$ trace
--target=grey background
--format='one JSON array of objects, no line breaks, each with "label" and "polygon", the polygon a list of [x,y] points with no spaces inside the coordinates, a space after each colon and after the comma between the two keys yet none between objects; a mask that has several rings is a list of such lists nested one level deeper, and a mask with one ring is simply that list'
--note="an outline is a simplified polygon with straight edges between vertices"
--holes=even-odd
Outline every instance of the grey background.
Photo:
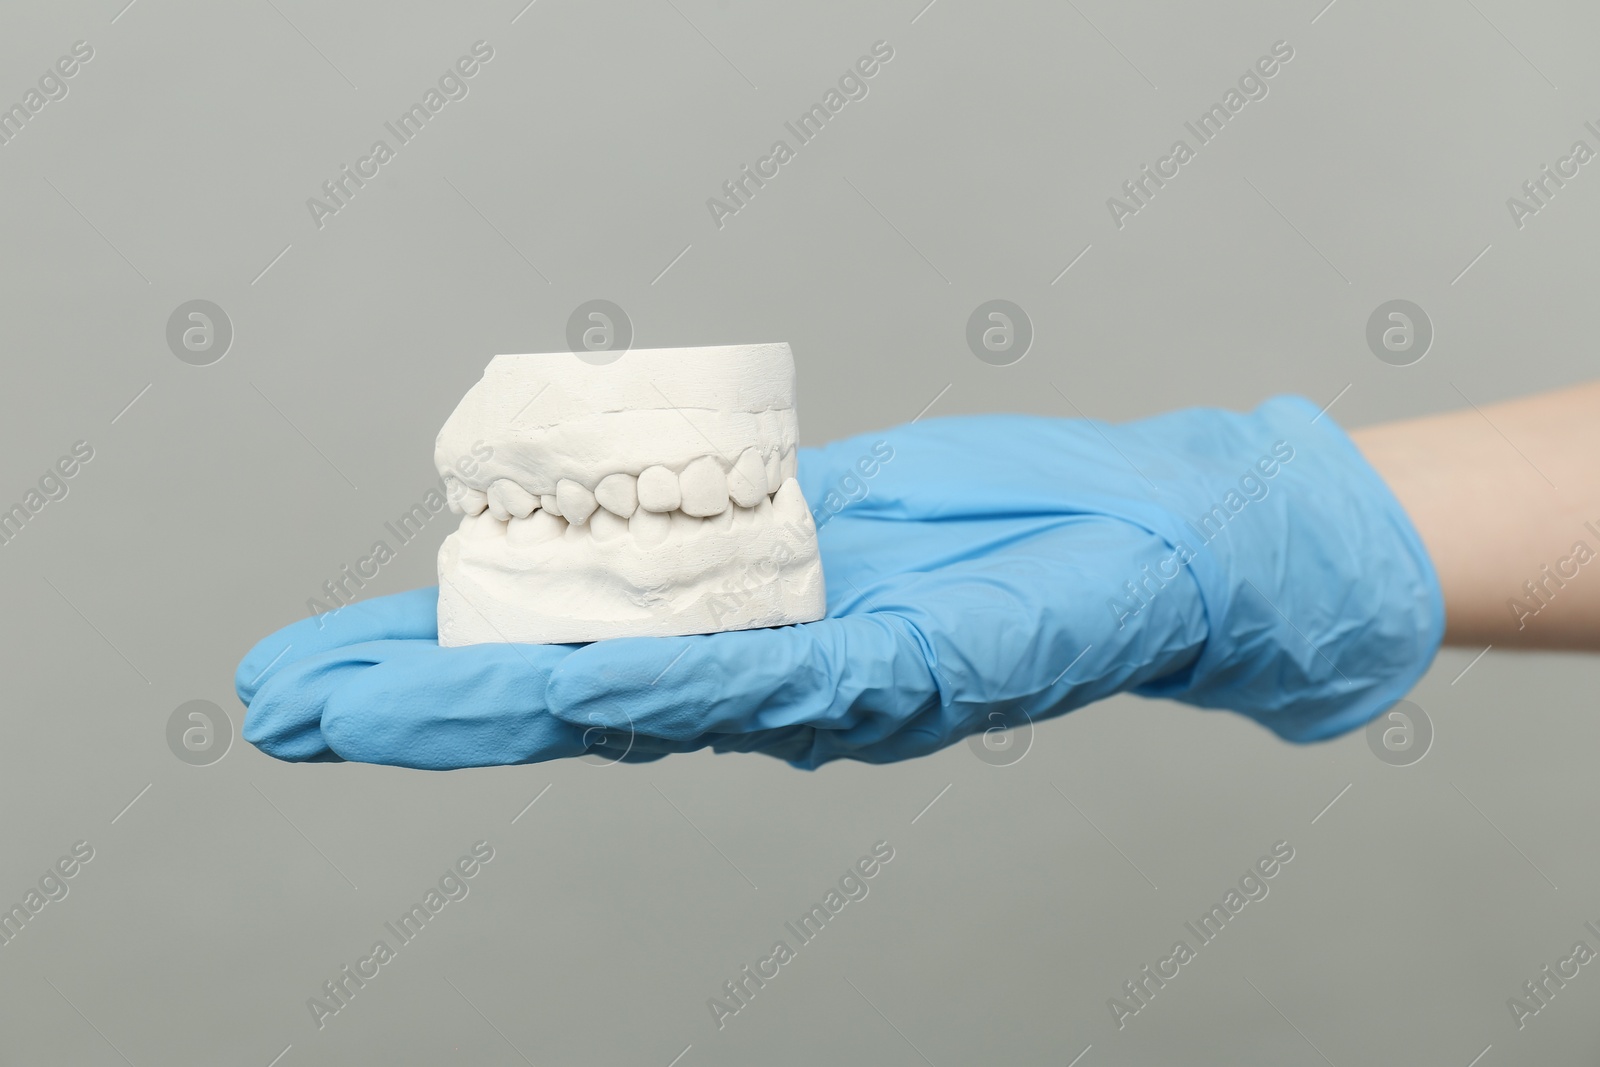
[{"label": "grey background", "polygon": [[[304,0],[9,3],[0,18],[0,101],[10,104],[80,38],[96,55],[0,154],[0,317],[5,345],[0,494],[7,507],[80,438],[96,456],[0,556],[4,617],[0,899],[9,905],[80,838],[97,854],[0,957],[0,1062],[85,1064],[1064,1064],[1592,1064],[1600,980],[1588,969],[1519,1034],[1505,1001],[1600,921],[1600,860],[1592,846],[1595,660],[1448,650],[1413,695],[1437,731],[1430,755],[1410,768],[1381,763],[1361,734],[1298,749],[1238,717],[1122,698],[1038,726],[1024,760],[994,768],[962,745],[897,767],[832,766],[808,775],[763,758],[698,754],[635,768],[566,763],[442,774],[274,762],[241,741],[210,767],[188,766],[167,749],[167,718],[186,700],[212,700],[240,725],[232,669],[253,641],[288,621],[430,486],[433,434],[493,353],[562,348],[571,309],[599,297],[627,308],[639,347],[787,339],[796,353],[807,443],[933,414],[1003,410],[1122,419],[1196,403],[1245,407],[1280,391],[1307,394],[1347,426],[1518,395],[1593,375],[1592,269],[1600,196],[1587,169],[1519,231],[1504,202],[1600,117],[1593,6],[1504,0],[1168,4],[668,0],[317,4]],[[1119,1033],[1105,1004],[1278,839],[1297,850],[1270,890]],[[319,1032],[305,1003],[480,838],[497,855],[420,938]],[[469,89],[319,231],[304,204],[480,38],[496,51]],[[1104,203],[1281,38],[1296,54],[1257,100],[1120,231]],[[897,858],[720,1033],[705,1003],[880,838]],[[720,232],[704,203],[881,38],[896,57]],[[233,349],[211,367],[181,363],[164,342],[168,314],[190,299],[215,300],[233,320]],[[1397,369],[1366,349],[1367,315],[1396,297],[1419,302],[1437,330],[1426,359]],[[967,315],[994,297],[1023,306],[1037,334],[1025,360],[995,368],[966,349]],[[374,595],[429,583],[443,518],[368,585]]]}]

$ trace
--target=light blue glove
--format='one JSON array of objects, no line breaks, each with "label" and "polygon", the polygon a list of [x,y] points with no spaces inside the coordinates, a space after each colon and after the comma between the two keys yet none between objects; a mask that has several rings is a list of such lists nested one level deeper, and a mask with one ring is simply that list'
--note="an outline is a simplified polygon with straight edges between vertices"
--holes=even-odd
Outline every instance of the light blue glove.
[{"label": "light blue glove", "polygon": [[1281,397],[1248,414],[1196,408],[1120,426],[1016,416],[959,417],[905,426],[801,452],[800,483],[819,520],[829,618],[809,625],[681,638],[616,640],[584,646],[437,648],[431,589],[356,605],[327,620],[299,622],[256,646],[238,671],[247,738],[282,759],[343,758],[434,768],[537,761],[597,749],[642,760],[696,748],[763,751],[808,769],[842,756],[880,763],[929,753],[982,729],[1054,716],[1124,690],[1244,713],[1294,742],[1322,739],[1362,725],[1404,695],[1426,670],[1443,637],[1443,599],[1426,551],[1397,501],[1344,434],[1305,400]]}]

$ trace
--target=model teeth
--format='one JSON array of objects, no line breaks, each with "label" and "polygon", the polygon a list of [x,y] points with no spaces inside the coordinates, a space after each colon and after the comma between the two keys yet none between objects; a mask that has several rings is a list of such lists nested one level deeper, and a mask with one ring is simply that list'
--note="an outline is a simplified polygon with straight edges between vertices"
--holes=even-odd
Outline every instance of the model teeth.
[{"label": "model teeth", "polygon": [[[744,506],[725,495],[713,498],[708,484],[718,478],[731,483],[718,466],[714,472],[685,470],[681,506],[665,512],[636,506],[626,519],[615,512],[628,504],[620,485],[632,486],[631,476],[609,476],[593,495],[576,482],[561,480],[555,497],[538,497],[505,480],[496,481],[487,495],[487,509],[463,518],[460,529],[468,538],[504,538],[511,547],[535,546],[563,538],[574,540],[588,538],[605,543],[629,537],[642,546],[657,545],[668,539],[754,526],[761,519],[798,520],[806,508],[797,481],[786,481],[772,497],[762,494],[753,507]],[[558,512],[537,505],[548,498],[562,509]],[[605,507],[597,506],[602,495],[610,501]],[[529,510],[524,516],[515,513],[526,506]],[[718,511],[710,510],[718,501],[723,505]],[[611,481],[618,477],[630,479],[625,483]]]},{"label": "model teeth", "polygon": [[561,515],[574,525],[583,525],[594,512],[597,506],[595,497],[589,490],[580,484],[569,479],[561,479],[557,485],[556,498]]},{"label": "model teeth", "polygon": [[527,518],[539,505],[538,500],[523,487],[512,481],[505,479],[499,479],[492,484],[488,492],[488,507],[495,517],[504,521],[510,518]]},{"label": "model teeth", "polygon": [[729,469],[717,456],[703,455],[688,462],[678,474],[664,465],[649,466],[636,476],[625,471],[606,475],[591,489],[573,478],[559,478],[552,493],[538,493],[510,478],[496,478],[485,490],[452,483],[451,507],[464,513],[463,534],[473,538],[505,536],[510,546],[533,546],[563,538],[588,538],[606,543],[628,537],[644,547],[700,533],[752,526],[763,516],[795,520],[807,509],[797,483],[792,477],[772,481],[769,474],[795,465],[795,450],[765,453],[753,446],[744,450]]},{"label": "model teeth", "polygon": [[463,528],[469,537],[477,539],[499,539],[505,536],[507,528],[507,523],[494,517],[492,513],[485,511],[474,517],[470,517],[463,523]]},{"label": "model teeth", "polygon": [[795,451],[764,453],[753,446],[744,450],[730,468],[717,456],[703,455],[688,462],[678,474],[664,465],[649,466],[637,475],[624,471],[605,475],[592,489],[576,479],[560,478],[551,493],[541,493],[508,478],[497,478],[485,490],[452,484],[451,510],[474,516],[487,510],[500,522],[527,517],[539,510],[583,526],[599,508],[619,518],[630,519],[638,509],[663,514],[679,511],[701,518],[723,514],[732,506],[748,509],[769,498],[786,479],[781,472],[795,465]]},{"label": "model teeth", "polygon": [[784,482],[772,499],[772,507],[779,521],[796,521],[807,515],[808,510],[797,481],[792,478]]},{"label": "model teeth", "polygon": [[533,546],[560,538],[566,531],[567,523],[562,519],[541,509],[533,512],[528,518],[512,520],[507,526],[507,544],[514,547]]},{"label": "model teeth", "polygon": [[434,456],[448,503],[467,517],[439,549],[438,643],[445,647],[491,642],[571,643],[624,637],[699,634],[810,622],[825,617],[826,599],[815,527],[797,483],[795,376],[788,345],[762,344],[663,350],[631,349],[603,368],[567,352],[497,356],[459,403],[435,439]]},{"label": "model teeth", "polygon": [[638,478],[637,489],[640,508],[646,511],[660,513],[670,512],[677,509],[681,502],[681,492],[678,478],[671,470],[662,466],[651,466],[642,471]]},{"label": "model teeth", "polygon": [[629,531],[629,520],[620,517],[603,508],[594,512],[588,524],[591,532],[596,541],[604,542],[626,537]]},{"label": "model teeth", "polygon": [[622,473],[607,475],[595,487],[595,497],[599,505],[616,516],[625,519],[630,518],[638,506],[637,480],[633,475]]},{"label": "model teeth", "polygon": [[629,532],[638,543],[645,546],[655,545],[665,541],[672,526],[671,518],[665,513],[647,510],[642,507],[628,520]]},{"label": "model teeth", "polygon": [[768,492],[768,482],[764,463],[758,450],[750,447],[742,453],[727,478],[728,492],[734,503],[740,507],[749,508],[755,506]]},{"label": "model teeth", "polygon": [[678,479],[681,497],[680,509],[684,514],[702,518],[721,513],[729,507],[729,482],[716,458],[706,456],[690,461]]}]

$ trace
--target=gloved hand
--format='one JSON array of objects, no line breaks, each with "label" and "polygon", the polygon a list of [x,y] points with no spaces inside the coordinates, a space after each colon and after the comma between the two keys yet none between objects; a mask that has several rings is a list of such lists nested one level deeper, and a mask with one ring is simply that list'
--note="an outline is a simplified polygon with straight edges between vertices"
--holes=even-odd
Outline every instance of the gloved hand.
[{"label": "gloved hand", "polygon": [[1321,739],[1361,725],[1400,698],[1426,670],[1443,637],[1443,601],[1430,560],[1398,502],[1344,434],[1305,400],[1283,397],[1246,414],[1196,408],[1119,426],[1017,416],[957,417],[910,425],[801,452],[800,485],[818,516],[829,616],[816,624],[680,638],[621,639],[584,646],[435,646],[431,589],[355,605],[317,626],[308,619],[259,644],[239,667],[240,695],[250,706],[243,734],[271,754],[292,759],[342,757],[432,768],[525,762],[580,753],[599,739],[639,760],[700,747],[766,752],[807,768],[844,756],[879,763],[929,753],[978,730],[1061,714],[1122,690],[1239,711],[1295,742]]}]

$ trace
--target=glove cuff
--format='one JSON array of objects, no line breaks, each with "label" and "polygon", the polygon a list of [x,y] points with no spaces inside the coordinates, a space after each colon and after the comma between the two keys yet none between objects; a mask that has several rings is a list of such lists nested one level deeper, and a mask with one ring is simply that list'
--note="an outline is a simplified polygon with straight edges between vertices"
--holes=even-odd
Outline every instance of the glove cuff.
[{"label": "glove cuff", "polygon": [[1405,509],[1347,434],[1309,400],[1286,395],[1266,402],[1249,415],[1229,415],[1230,454],[1241,456],[1239,473],[1212,466],[1196,488],[1209,496],[1185,494],[1193,516],[1175,516],[1166,538],[1193,556],[1187,563],[1198,582],[1209,631],[1205,646],[1189,668],[1134,691],[1247,714],[1291,742],[1322,740],[1362,726],[1404,696],[1428,670],[1444,638],[1445,617],[1442,590],[1431,559]]}]

